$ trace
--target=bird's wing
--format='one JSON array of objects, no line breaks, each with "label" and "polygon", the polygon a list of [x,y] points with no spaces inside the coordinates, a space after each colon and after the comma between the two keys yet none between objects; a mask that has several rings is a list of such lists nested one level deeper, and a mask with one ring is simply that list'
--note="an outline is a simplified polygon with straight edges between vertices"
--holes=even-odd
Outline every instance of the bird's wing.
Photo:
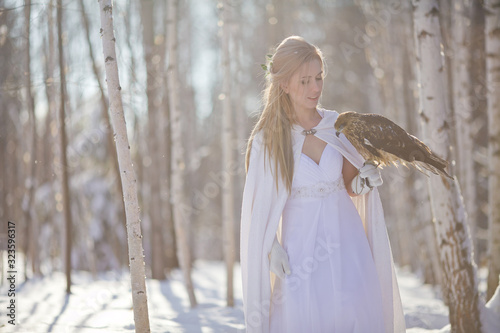
[{"label": "bird's wing", "polygon": [[413,162],[409,152],[410,151],[420,148],[405,130],[390,120],[382,116],[375,114],[365,114],[362,118],[364,125],[364,132],[365,144],[377,149],[387,152],[409,162]]}]

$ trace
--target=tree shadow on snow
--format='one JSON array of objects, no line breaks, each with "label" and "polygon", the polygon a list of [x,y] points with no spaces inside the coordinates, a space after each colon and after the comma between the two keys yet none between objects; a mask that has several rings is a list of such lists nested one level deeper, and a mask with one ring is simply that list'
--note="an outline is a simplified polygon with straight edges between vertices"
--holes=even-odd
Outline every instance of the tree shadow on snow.
[{"label": "tree shadow on snow", "polygon": [[53,329],[54,327],[57,323],[62,314],[64,313],[68,306],[69,302],[70,294],[65,294],[64,299],[64,303],[59,314],[54,318],[54,320],[50,325],[48,329],[48,332],[53,332]]},{"label": "tree shadow on snow", "polygon": [[193,309],[189,307],[186,309],[182,304],[182,299],[176,295],[171,284],[169,280],[161,282],[160,289],[162,293],[173,309],[178,317],[170,319],[184,326],[182,328],[186,328],[185,326],[188,322],[189,328],[188,332],[197,333],[202,333],[200,323],[200,318],[196,312],[196,308]]}]

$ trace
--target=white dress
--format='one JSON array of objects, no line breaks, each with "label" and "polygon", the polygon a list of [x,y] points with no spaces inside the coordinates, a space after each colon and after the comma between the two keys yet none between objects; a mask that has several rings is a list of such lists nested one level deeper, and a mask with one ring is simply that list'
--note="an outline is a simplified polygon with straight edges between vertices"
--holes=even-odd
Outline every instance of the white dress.
[{"label": "white dress", "polygon": [[376,269],[360,217],[345,188],[341,172],[343,163],[342,155],[327,143],[320,160],[319,165],[306,155],[302,153],[292,186],[292,192],[286,203],[282,215],[282,244],[289,257],[291,272],[283,281],[277,276],[272,296],[270,324],[270,333],[349,333],[384,332],[384,327],[381,290]]}]

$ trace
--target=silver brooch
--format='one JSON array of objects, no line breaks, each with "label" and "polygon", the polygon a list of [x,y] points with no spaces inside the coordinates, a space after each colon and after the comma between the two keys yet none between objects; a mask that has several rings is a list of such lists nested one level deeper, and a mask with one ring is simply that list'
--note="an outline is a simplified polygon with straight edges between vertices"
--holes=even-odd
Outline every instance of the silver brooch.
[{"label": "silver brooch", "polygon": [[309,130],[303,130],[302,133],[304,136],[310,135],[314,135],[317,131],[315,129],[311,129]]}]

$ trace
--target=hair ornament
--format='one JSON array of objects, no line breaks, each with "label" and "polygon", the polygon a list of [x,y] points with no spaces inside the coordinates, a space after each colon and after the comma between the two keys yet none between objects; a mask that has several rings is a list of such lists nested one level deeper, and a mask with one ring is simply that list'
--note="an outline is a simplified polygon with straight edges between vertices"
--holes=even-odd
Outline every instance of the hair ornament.
[{"label": "hair ornament", "polygon": [[265,73],[265,78],[270,77],[271,71],[271,70],[273,63],[271,59],[272,59],[273,55],[271,54],[267,54],[266,57],[268,61],[267,64],[261,64],[261,68],[263,69]]}]

